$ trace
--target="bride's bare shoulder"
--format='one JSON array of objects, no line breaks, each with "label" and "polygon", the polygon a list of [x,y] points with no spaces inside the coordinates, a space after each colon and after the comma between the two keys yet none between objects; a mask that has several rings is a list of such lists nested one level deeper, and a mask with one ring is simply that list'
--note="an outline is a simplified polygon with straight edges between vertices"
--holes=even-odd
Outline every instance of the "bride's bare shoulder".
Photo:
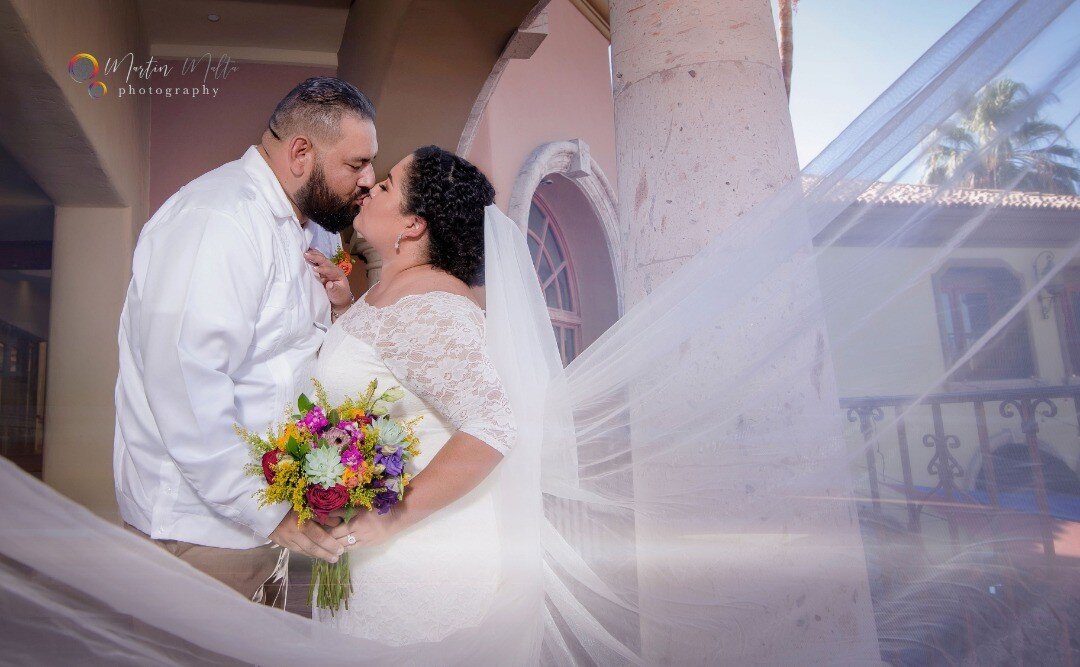
[{"label": "bride's bare shoulder", "polygon": [[468,285],[463,281],[449,274],[433,274],[430,283],[430,291],[444,292],[461,296],[467,298],[479,307],[481,305],[475,290]]},{"label": "bride's bare shoulder", "polygon": [[447,293],[460,296],[468,299],[479,307],[483,308],[478,293],[463,281],[447,273],[434,271],[417,275],[406,281],[402,281],[377,294],[370,295],[369,300],[373,305],[382,306],[395,303],[407,297],[413,297],[429,293]]}]

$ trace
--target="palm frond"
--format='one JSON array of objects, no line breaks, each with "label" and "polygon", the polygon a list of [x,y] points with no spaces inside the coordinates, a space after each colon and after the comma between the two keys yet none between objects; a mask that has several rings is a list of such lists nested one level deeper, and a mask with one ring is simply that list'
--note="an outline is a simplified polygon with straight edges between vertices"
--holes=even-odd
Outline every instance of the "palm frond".
[{"label": "palm frond", "polygon": [[[1080,152],[1069,144],[1061,127],[1040,117],[1039,112],[1044,105],[1058,101],[1050,94],[1033,101],[1027,85],[1010,79],[999,79],[985,86],[974,98],[971,105],[951,122],[943,125],[930,137],[922,182],[933,184],[952,183],[960,187],[1005,188],[1061,193],[1075,193],[1080,187]],[[1009,136],[1000,136],[1002,128],[1013,126],[1023,120]]]}]

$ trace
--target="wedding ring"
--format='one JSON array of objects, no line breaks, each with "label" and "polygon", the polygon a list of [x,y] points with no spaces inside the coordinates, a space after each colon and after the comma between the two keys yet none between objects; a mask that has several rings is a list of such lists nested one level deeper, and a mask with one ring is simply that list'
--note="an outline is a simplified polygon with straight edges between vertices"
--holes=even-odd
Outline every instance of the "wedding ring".
[{"label": "wedding ring", "polygon": [[356,543],[356,539],[354,535],[350,533],[347,538],[346,542],[348,543],[346,544],[352,545]]}]

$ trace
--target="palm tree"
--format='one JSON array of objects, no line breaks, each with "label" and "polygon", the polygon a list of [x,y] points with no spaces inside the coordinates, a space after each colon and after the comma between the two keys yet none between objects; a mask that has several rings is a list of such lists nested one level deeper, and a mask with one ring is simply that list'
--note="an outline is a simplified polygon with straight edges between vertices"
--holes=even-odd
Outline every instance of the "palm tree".
[{"label": "palm tree", "polygon": [[793,12],[799,0],[778,0],[779,40],[780,58],[786,93],[790,99],[793,59],[793,33],[792,24]]},{"label": "palm tree", "polygon": [[[927,159],[923,183],[942,184],[957,176],[961,169],[966,169],[955,185],[968,188],[1013,189],[1063,194],[1077,194],[1080,183],[1080,152],[1068,144],[1062,128],[1040,118],[1041,107],[1058,99],[1051,95],[1032,103],[1029,90],[1021,83],[1008,79],[1002,79],[990,83],[979,92],[972,107],[959,120],[942,126],[931,138],[933,147]],[[1014,128],[1006,137],[999,137],[999,132]]]}]

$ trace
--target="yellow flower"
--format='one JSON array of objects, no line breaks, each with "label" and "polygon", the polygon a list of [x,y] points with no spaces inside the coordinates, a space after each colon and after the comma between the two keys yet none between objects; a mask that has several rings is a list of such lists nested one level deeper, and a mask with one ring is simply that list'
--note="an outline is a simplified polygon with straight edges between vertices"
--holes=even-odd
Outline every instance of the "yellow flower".
[{"label": "yellow flower", "polygon": [[341,477],[341,484],[347,488],[354,488],[360,484],[360,480],[356,472],[351,468],[347,467]]}]

